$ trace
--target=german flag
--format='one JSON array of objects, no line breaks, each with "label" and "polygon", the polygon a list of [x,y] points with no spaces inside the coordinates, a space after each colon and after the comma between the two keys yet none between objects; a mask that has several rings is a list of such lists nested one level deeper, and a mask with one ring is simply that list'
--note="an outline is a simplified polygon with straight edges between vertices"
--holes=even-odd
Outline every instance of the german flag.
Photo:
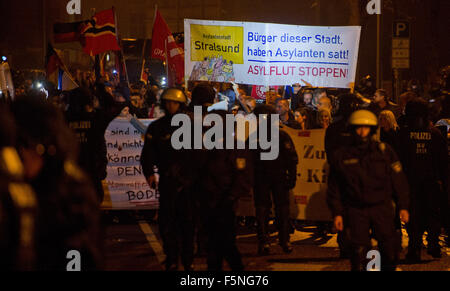
[{"label": "german flag", "polygon": [[98,13],[89,21],[84,24],[81,30],[82,38],[82,43],[84,52],[92,56],[111,50],[120,50],[117,39],[115,22],[114,9],[108,9],[110,10],[105,10]]},{"label": "german flag", "polygon": [[78,87],[76,83],[70,75],[58,54],[52,46],[49,43],[47,48],[46,63],[46,79],[50,82],[54,84],[60,90],[71,90]]},{"label": "german flag", "polygon": [[55,85],[58,85],[59,73],[59,68],[63,68],[63,64],[61,60],[56,52],[53,48],[49,42],[47,49],[46,60],[46,79],[51,82]]},{"label": "german flag", "polygon": [[81,30],[86,21],[79,21],[81,22],[65,23],[55,23],[53,27],[54,37],[54,42],[56,43],[60,43],[71,42],[80,41],[81,37]]}]

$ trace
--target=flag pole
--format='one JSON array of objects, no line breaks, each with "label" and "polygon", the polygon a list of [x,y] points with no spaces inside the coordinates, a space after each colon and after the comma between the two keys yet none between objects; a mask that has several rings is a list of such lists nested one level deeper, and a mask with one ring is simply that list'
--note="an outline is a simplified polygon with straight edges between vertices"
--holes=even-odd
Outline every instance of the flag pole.
[{"label": "flag pole", "polygon": [[[142,78],[142,76],[145,71],[145,52],[147,41],[147,39],[144,39],[144,42],[142,52],[142,61],[141,76]],[[146,86],[148,86],[148,76],[147,79]]]},{"label": "flag pole", "polygon": [[69,71],[67,67],[60,56],[57,50],[55,48],[54,50],[56,54],[60,60],[62,65],[62,69],[68,76],[70,80],[78,86],[80,85],[78,84],[74,81],[74,79],[72,75]]},{"label": "flag pole", "polygon": [[167,42],[167,38],[165,41],[165,60],[166,58],[165,65],[167,79],[167,83],[166,83],[169,87],[170,82],[169,77],[170,79],[169,75],[168,60],[168,59]]},{"label": "flag pole", "polygon": [[[166,84],[169,85],[169,76],[168,59],[167,44],[167,40],[166,38],[164,43],[165,47],[165,68],[167,80]],[[156,20],[157,10],[157,4],[155,4],[155,10],[153,26],[154,26]],[[153,32],[152,34],[152,39],[153,37]]]},{"label": "flag pole", "polygon": [[[152,28],[152,48],[153,46],[153,30],[155,25],[157,14],[158,5],[156,4],[155,3],[155,8],[153,21]],[[153,54],[153,50],[150,55],[151,58]],[[167,64],[167,53],[166,55],[166,66]],[[165,44],[165,50],[167,50],[166,45],[166,41]],[[167,67],[165,67],[166,71],[166,76],[167,74]]]},{"label": "flag pole", "polygon": [[125,56],[123,52],[123,49],[122,44],[119,37],[118,23],[117,19],[117,15],[115,11],[115,7],[113,6],[112,8],[114,16],[116,32],[116,38],[118,42],[120,49],[121,54],[122,56],[122,60],[125,70],[125,75],[127,84],[129,89],[130,89],[130,85],[129,80],[126,63]]}]

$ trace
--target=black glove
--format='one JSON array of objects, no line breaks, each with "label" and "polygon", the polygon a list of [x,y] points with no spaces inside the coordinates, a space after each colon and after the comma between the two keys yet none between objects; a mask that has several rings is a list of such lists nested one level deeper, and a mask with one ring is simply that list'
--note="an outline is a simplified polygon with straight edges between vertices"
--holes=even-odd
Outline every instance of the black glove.
[{"label": "black glove", "polygon": [[297,177],[296,172],[292,173],[293,172],[289,172],[287,176],[287,185],[288,189],[292,189],[295,188],[296,183],[297,181]]}]

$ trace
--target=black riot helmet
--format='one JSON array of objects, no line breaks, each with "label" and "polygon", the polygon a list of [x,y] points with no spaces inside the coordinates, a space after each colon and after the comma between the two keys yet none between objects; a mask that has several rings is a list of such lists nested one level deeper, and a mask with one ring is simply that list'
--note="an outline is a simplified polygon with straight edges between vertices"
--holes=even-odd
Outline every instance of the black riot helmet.
[{"label": "black riot helmet", "polygon": [[414,98],[407,102],[405,109],[405,114],[408,125],[412,127],[428,127],[429,108],[427,102],[422,98],[418,97]]},{"label": "black riot helmet", "polygon": [[91,106],[93,107],[94,98],[89,90],[83,87],[79,87],[69,91],[68,96],[68,103],[69,107],[68,110],[73,113],[81,113],[85,111],[86,106]]},{"label": "black riot helmet", "polygon": [[207,84],[198,84],[192,91],[191,98],[191,106],[198,106],[207,107],[213,104],[214,102],[215,97],[216,93],[214,89],[211,85]]},{"label": "black riot helmet", "polygon": [[353,112],[359,109],[361,102],[361,101],[355,94],[351,94],[349,93],[347,94],[343,94],[339,95],[337,99],[338,101],[338,109],[337,114],[338,116],[342,116],[343,118],[348,119]]}]

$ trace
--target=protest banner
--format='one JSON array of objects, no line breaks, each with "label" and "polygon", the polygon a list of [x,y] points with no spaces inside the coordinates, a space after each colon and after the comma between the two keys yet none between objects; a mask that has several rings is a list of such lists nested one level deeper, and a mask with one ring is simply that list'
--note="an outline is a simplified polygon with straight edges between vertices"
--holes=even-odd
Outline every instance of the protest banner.
[{"label": "protest banner", "polygon": [[[144,144],[141,130],[135,127],[127,118],[117,118],[110,123],[105,133],[108,160],[107,171],[108,175],[104,182],[105,198],[102,205],[102,209],[155,209],[159,207],[158,201],[159,193],[149,187],[143,175],[140,163],[140,156]],[[326,204],[326,191],[328,168],[324,147],[324,140],[325,130],[321,129],[302,131],[283,127],[293,140],[299,158],[297,184],[290,194],[291,217],[300,220],[323,221],[331,220],[331,215]],[[252,192],[240,199],[236,215],[241,216],[255,216]],[[153,120],[140,118],[139,122],[147,126]]]},{"label": "protest banner", "polygon": [[329,171],[329,167],[326,156],[324,143],[325,135],[325,129],[318,129],[302,131],[284,127],[283,129],[289,134],[292,139],[295,146],[299,161],[297,168],[297,172],[298,176],[296,185],[292,192],[290,204],[292,217],[303,220],[320,221],[327,221],[332,220],[331,213],[328,208],[326,201],[327,181]]},{"label": "protest banner", "polygon": [[231,82],[254,85],[290,85],[300,82],[318,87],[350,88],[354,86],[361,26],[339,26],[333,27],[303,26],[248,22],[212,21],[185,19],[184,25],[185,37],[185,78],[189,81],[202,81]]},{"label": "protest banner", "polygon": [[[297,168],[297,182],[295,188],[290,191],[290,215],[292,219],[315,221],[330,221],[332,218],[326,203],[327,178],[329,169],[324,148],[324,143],[325,129],[319,129],[304,131],[297,130],[286,127],[282,129],[287,132],[292,139],[295,146],[299,161]],[[255,213],[252,193],[240,199],[237,211],[237,216],[254,216]]]},{"label": "protest banner", "polygon": [[[109,125],[105,133],[108,163],[107,166],[107,177],[104,182],[105,198],[101,207],[104,209],[157,209],[159,206],[158,200],[159,194],[155,189],[150,188],[143,175],[140,159],[142,149],[144,145],[144,139],[141,131],[133,126],[128,119],[119,117],[113,120]],[[153,121],[149,119],[141,119],[140,122],[146,126]]]}]

